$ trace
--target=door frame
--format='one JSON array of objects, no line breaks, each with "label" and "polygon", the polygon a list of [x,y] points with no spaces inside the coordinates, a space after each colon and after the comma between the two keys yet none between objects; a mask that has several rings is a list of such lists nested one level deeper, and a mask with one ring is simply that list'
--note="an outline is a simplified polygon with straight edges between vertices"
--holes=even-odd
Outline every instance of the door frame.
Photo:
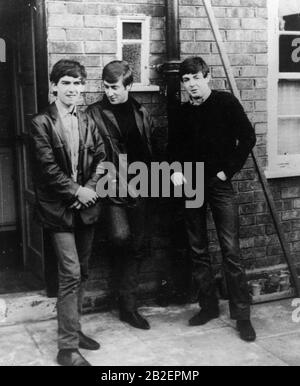
[{"label": "door frame", "polygon": [[49,103],[49,97],[48,99],[49,92],[48,69],[48,60],[47,37],[47,18],[46,5],[44,0],[34,0],[34,5],[36,11],[35,14],[34,26],[36,47],[36,63],[37,85],[37,93],[38,109],[39,111],[46,107]]},{"label": "door frame", "polygon": [[[27,4],[24,5],[33,8],[33,37],[35,49],[35,63],[36,81],[37,107],[39,111],[48,105],[48,94],[49,90],[48,77],[48,62],[47,39],[47,33],[46,6],[44,0],[27,0]],[[25,136],[18,132],[17,131],[16,145],[18,150],[16,155],[17,159],[18,197],[18,206],[20,229],[20,233],[22,241],[22,253],[23,265],[24,267],[28,266],[28,238],[26,212],[26,201],[28,201],[27,193],[25,189],[26,174],[24,170],[22,149],[20,144],[26,140]],[[18,96],[18,72],[17,61],[14,59],[14,67],[13,71],[14,75],[15,105],[16,128],[20,128],[21,124],[20,120],[23,118],[19,116],[20,108],[20,102]],[[21,3],[18,7],[22,7]],[[45,265],[43,261],[41,265]]]}]

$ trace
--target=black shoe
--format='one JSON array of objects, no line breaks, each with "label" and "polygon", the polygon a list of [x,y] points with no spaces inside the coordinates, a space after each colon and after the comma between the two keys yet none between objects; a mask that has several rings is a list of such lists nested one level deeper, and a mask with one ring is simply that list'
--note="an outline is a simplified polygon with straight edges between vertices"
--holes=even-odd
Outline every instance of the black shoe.
[{"label": "black shoe", "polygon": [[239,331],[241,339],[247,342],[254,342],[256,339],[256,333],[252,325],[250,320],[238,320],[237,323],[237,330]]},{"label": "black shoe", "polygon": [[136,328],[145,330],[149,330],[150,328],[148,321],[139,314],[138,311],[131,311],[133,312],[121,310],[120,313],[120,320],[127,323]]},{"label": "black shoe", "polygon": [[59,350],[57,357],[57,362],[62,366],[91,366],[91,364],[87,361],[85,359],[77,349],[61,349],[63,350]]},{"label": "black shoe", "polygon": [[197,314],[189,320],[189,325],[192,326],[199,326],[207,324],[210,321],[219,317],[220,314],[219,309],[214,309],[216,310],[202,310]]},{"label": "black shoe", "polygon": [[79,338],[79,348],[83,349],[96,351],[96,350],[100,349],[100,344],[94,340],[90,338],[85,335],[80,331],[78,332]]}]

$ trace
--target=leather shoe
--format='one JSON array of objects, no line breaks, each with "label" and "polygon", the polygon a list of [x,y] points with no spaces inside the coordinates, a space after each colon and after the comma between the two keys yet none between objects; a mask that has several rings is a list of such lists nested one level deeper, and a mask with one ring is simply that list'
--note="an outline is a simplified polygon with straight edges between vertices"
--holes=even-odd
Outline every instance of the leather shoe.
[{"label": "leather shoe", "polygon": [[140,329],[147,330],[151,329],[150,328],[148,321],[139,314],[138,311],[126,311],[122,310],[121,312],[120,310],[120,320],[129,324],[133,327]]},{"label": "leather shoe", "polygon": [[189,325],[192,326],[199,326],[207,324],[210,321],[219,317],[220,314],[219,309],[216,309],[212,310],[202,310],[197,314],[189,320]]},{"label": "leather shoe", "polygon": [[83,349],[96,351],[96,350],[100,349],[100,344],[94,340],[90,338],[85,335],[80,331],[78,332],[79,338],[79,348]]},{"label": "leather shoe", "polygon": [[239,331],[241,339],[247,342],[254,342],[256,339],[256,333],[252,325],[250,320],[238,320],[237,323],[237,330]]},{"label": "leather shoe", "polygon": [[62,366],[91,366],[91,364],[87,361],[85,359],[77,349],[61,349],[63,350],[59,350],[57,357],[57,362]]}]

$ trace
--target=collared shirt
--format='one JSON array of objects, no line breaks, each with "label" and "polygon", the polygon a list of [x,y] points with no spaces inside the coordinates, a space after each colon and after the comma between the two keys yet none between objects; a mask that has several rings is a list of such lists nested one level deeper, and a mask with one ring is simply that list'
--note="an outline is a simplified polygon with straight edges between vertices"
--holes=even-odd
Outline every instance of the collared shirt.
[{"label": "collared shirt", "polygon": [[60,118],[62,122],[64,133],[67,139],[71,156],[72,170],[72,179],[77,183],[78,168],[79,146],[79,131],[76,106],[72,106],[72,107],[68,109],[58,100],[56,100],[56,104]]}]

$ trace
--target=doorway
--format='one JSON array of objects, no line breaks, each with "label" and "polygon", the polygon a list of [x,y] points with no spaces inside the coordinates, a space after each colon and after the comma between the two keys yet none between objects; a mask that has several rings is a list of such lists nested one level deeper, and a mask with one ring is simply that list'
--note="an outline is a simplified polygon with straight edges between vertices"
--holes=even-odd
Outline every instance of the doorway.
[{"label": "doorway", "polygon": [[[44,6],[43,1],[12,0],[8,2],[4,0],[0,0],[0,144],[0,294],[14,292],[20,292],[36,290],[44,287],[44,254],[43,233],[41,228],[34,220],[34,195],[30,171],[28,148],[28,125],[32,116],[39,110],[38,86],[43,87],[39,92],[47,92],[48,82],[40,83],[42,70],[37,70],[38,63],[37,59],[38,41],[36,37],[41,31],[43,21],[40,16]],[[47,62],[43,71],[47,73]],[[46,40],[43,43],[46,48]]]},{"label": "doorway", "polygon": [[12,75],[11,70],[12,54],[9,34],[3,22],[0,25],[0,123],[0,269],[7,268],[17,267],[21,266],[22,256],[20,252],[21,243],[19,231],[20,230],[17,212],[17,174],[15,160],[15,133],[13,101]]}]

